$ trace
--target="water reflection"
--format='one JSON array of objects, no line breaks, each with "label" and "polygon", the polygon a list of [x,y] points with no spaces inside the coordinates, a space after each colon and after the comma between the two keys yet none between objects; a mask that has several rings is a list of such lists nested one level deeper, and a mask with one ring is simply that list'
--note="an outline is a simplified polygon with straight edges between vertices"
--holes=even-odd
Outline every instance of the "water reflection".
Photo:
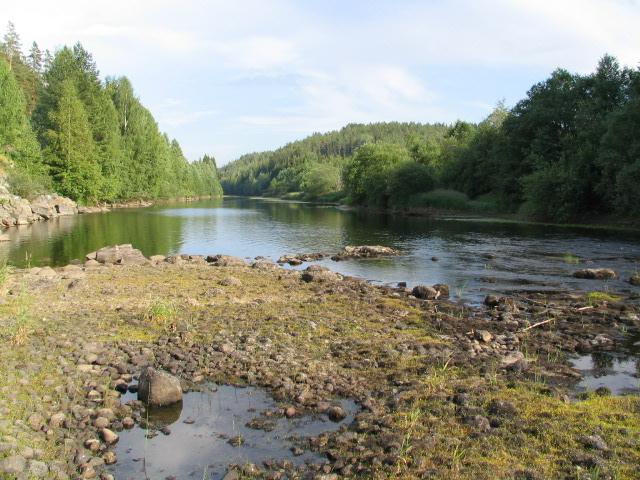
[{"label": "water reflection", "polygon": [[[491,291],[582,289],[640,290],[624,282],[640,265],[640,242],[637,234],[494,222],[483,219],[451,216],[430,218],[393,215],[295,203],[243,198],[220,199],[74,217],[64,217],[53,221],[7,230],[11,241],[0,244],[0,255],[16,265],[62,265],[104,245],[120,243],[132,243],[147,255],[185,253],[205,254],[222,253],[252,258],[259,255],[276,258],[285,253],[308,252],[334,252],[349,244],[383,244],[403,250],[407,255],[398,258],[342,262],[324,261],[330,267],[343,273],[382,282],[447,283],[455,296],[474,303]],[[590,266],[609,267],[620,272],[620,279],[596,284],[587,280],[573,279],[570,274],[573,270]],[[565,262],[566,253],[580,259],[580,265]]]},{"label": "water reflection", "polygon": [[[291,449],[296,445],[305,446],[304,438],[335,430],[352,422],[358,409],[354,402],[345,400],[340,402],[348,415],[342,422],[332,422],[325,415],[296,417],[291,420],[278,415],[268,417],[267,412],[275,412],[276,404],[264,391],[253,387],[241,388],[230,386],[220,386],[200,392],[190,392],[184,395],[182,404],[172,407],[148,410],[148,430],[139,427],[121,432],[116,449],[118,461],[111,469],[117,479],[137,479],[141,478],[160,479],[171,476],[177,479],[201,478],[206,479],[219,479],[223,477],[229,465],[251,463],[259,465],[267,459],[286,459],[300,465],[307,461],[321,461],[325,458],[308,450],[294,455]],[[241,437],[243,441],[233,446],[229,439]],[[163,434],[155,435],[154,429],[168,427]],[[257,419],[261,420],[265,430],[255,428]]]}]

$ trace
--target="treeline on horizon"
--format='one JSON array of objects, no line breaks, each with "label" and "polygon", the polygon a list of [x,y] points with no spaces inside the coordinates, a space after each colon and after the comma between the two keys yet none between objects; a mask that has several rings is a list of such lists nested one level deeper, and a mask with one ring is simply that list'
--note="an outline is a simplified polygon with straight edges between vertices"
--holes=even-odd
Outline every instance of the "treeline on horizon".
[{"label": "treeline on horizon", "polygon": [[84,204],[139,199],[170,198],[189,196],[222,195],[215,159],[207,154],[195,162],[188,162],[182,152],[179,144],[160,131],[152,113],[140,103],[127,77],[101,79],[92,55],[78,43],[71,47],[65,46],[52,54],[48,51],[42,52],[35,41],[27,54],[23,53],[20,38],[10,21],[0,47],[0,168],[12,193],[28,198],[43,193],[55,191]]},{"label": "treeline on horizon", "polygon": [[314,135],[273,151],[249,154],[220,169],[221,181],[226,194],[296,197],[312,200],[339,200],[353,204],[387,208],[436,207],[521,213],[535,218],[562,221],[597,216],[640,217],[640,70],[621,67],[614,57],[606,55],[600,60],[595,71],[587,75],[573,74],[563,69],[556,69],[549,78],[531,87],[526,97],[509,110],[500,104],[484,121],[477,124],[459,121],[453,125],[404,123],[352,124],[338,131]]}]

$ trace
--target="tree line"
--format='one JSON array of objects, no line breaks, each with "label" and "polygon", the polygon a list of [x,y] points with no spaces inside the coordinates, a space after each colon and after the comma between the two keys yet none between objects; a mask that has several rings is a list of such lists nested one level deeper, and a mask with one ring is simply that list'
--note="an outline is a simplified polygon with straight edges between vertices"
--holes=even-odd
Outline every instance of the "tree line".
[{"label": "tree line", "polygon": [[142,105],[127,77],[100,79],[99,72],[91,54],[79,43],[70,48],[66,46],[51,54],[48,50],[42,52],[35,41],[26,56],[23,52],[20,38],[11,22],[0,46],[0,163],[13,193],[27,197],[54,190],[79,202],[86,204],[134,199],[147,199],[222,194],[214,157],[206,155],[197,161],[191,163],[186,160],[178,143],[159,130],[158,125],[150,111]]},{"label": "tree line", "polygon": [[640,69],[621,67],[614,57],[605,54],[592,74],[582,75],[558,68],[545,80],[532,86],[525,98],[510,109],[501,104],[483,121],[477,124],[459,121],[452,125],[430,125],[387,123],[348,126],[337,132],[317,134],[274,151],[246,155],[221,170],[221,181],[226,192],[240,194],[284,195],[296,191],[301,197],[341,199],[349,203],[379,207],[447,207],[522,213],[537,218],[563,222],[595,215],[611,215],[640,218]]}]

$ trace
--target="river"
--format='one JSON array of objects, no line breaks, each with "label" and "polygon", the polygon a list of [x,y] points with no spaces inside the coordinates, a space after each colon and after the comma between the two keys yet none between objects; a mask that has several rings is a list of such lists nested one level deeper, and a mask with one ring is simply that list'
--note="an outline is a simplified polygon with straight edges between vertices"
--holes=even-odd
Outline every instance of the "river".
[{"label": "river", "polygon": [[[260,255],[274,259],[285,253],[336,252],[346,245],[382,244],[402,250],[406,254],[396,258],[334,262],[330,260],[320,262],[339,272],[383,283],[406,281],[409,285],[443,283],[450,285],[453,297],[475,304],[490,292],[510,293],[521,290],[594,290],[640,292],[640,288],[629,285],[625,280],[640,267],[640,233],[515,223],[452,214],[433,217],[417,217],[348,210],[335,207],[260,199],[228,197],[221,199],[160,205],[147,208],[114,210],[108,213],[73,216],[6,230],[10,240],[0,243],[0,258],[16,266],[63,265],[105,245],[131,243],[147,255],[184,253],[201,254],[222,253],[250,258]],[[605,282],[573,279],[570,274],[577,268],[611,267],[621,275],[619,279]]]}]

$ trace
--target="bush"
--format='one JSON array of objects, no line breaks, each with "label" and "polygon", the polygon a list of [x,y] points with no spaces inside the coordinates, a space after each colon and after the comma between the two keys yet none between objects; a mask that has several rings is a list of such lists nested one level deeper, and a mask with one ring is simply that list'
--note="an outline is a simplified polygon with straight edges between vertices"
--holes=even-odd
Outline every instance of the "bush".
[{"label": "bush", "polygon": [[389,189],[391,196],[391,202],[395,205],[405,204],[411,196],[421,192],[428,192],[434,188],[435,182],[432,168],[424,164],[411,161],[402,163],[392,170],[389,180]]},{"label": "bush", "polygon": [[418,208],[435,208],[457,210],[465,210],[469,209],[469,200],[466,194],[455,190],[438,189],[428,192],[414,195],[409,199],[408,206]]},{"label": "bush", "polygon": [[52,191],[51,183],[49,177],[42,175],[31,175],[17,168],[13,168],[8,172],[7,181],[9,189],[13,194],[28,199],[32,199],[39,195],[49,193]]}]

